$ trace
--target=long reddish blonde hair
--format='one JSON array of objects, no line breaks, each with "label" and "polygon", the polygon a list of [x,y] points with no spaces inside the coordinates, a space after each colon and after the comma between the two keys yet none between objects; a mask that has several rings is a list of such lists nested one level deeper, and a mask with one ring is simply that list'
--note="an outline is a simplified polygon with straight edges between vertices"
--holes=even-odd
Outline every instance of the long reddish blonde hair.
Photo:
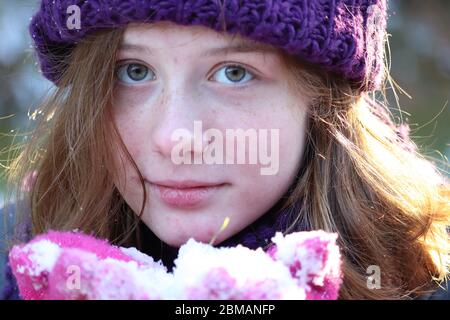
[{"label": "long reddish blonde hair", "polygon": [[[301,224],[311,230],[320,229],[338,233],[343,257],[344,283],[340,293],[341,299],[394,299],[409,298],[430,288],[433,280],[443,281],[448,272],[449,236],[446,228],[450,223],[448,186],[434,166],[417,152],[405,147],[413,145],[409,138],[397,135],[386,106],[354,85],[315,67],[281,53],[293,71],[292,85],[310,98],[307,144],[298,180],[283,205],[287,206],[301,199],[303,205],[299,212],[292,212],[290,225],[285,232],[299,230]],[[42,233],[50,229],[65,230],[77,229],[107,239],[116,244],[140,246],[138,220],[144,209],[144,202],[140,212],[133,213],[113,184],[114,178],[122,168],[113,155],[120,149],[134,166],[141,178],[144,200],[146,193],[143,178],[122,140],[112,119],[110,108],[114,90],[116,54],[122,38],[123,29],[98,31],[80,43],[63,59],[56,57],[65,71],[57,89],[39,106],[36,126],[29,135],[27,141],[12,148],[14,157],[8,168],[8,188],[14,195],[18,215],[31,213],[33,234]],[[381,289],[371,291],[367,286],[367,267],[377,265],[381,271]],[[31,171],[37,173],[33,183],[27,191],[22,188],[22,182]]]}]

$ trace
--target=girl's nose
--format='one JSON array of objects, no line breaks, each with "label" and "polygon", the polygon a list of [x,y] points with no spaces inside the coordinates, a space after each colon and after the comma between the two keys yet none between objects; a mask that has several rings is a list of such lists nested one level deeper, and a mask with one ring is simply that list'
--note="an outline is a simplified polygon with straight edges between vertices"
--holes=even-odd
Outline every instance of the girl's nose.
[{"label": "girl's nose", "polygon": [[180,144],[184,144],[182,150],[190,152],[195,156],[202,155],[204,149],[209,143],[203,132],[210,127],[210,122],[207,115],[208,111],[199,99],[196,98],[194,94],[185,91],[179,90],[171,92],[164,90],[160,99],[161,103],[158,105],[157,112],[153,121],[154,125],[152,133],[152,142],[156,151],[165,157],[171,157],[174,148],[180,149]]}]

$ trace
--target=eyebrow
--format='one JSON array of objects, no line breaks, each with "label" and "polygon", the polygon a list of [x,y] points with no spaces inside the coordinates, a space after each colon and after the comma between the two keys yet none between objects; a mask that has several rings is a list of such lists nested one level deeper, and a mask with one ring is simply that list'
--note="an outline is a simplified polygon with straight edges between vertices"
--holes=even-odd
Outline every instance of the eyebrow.
[{"label": "eyebrow", "polygon": [[122,43],[119,48],[119,51],[127,51],[144,52],[150,54],[154,53],[153,52],[150,48],[144,45],[135,44],[124,42],[126,43]]},{"label": "eyebrow", "polygon": [[[221,47],[211,48],[204,52],[201,56],[204,57],[210,57],[214,56],[225,55],[233,53],[274,53],[278,51],[275,47],[265,44],[256,42],[246,41],[241,41],[234,44]],[[144,52],[151,55],[153,54],[153,50],[148,46],[130,43],[125,42],[120,45],[119,50],[121,51],[125,51]]]},{"label": "eyebrow", "polygon": [[274,53],[278,50],[276,48],[269,45],[256,42],[250,42],[244,41],[246,42],[238,42],[234,44],[226,46],[215,48],[209,49],[201,56],[208,57],[221,55],[225,55],[233,53]]}]

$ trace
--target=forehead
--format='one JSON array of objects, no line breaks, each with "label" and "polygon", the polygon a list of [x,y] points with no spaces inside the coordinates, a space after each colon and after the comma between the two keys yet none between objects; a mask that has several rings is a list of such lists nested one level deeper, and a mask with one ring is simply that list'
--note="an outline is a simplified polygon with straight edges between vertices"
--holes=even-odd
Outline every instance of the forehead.
[{"label": "forehead", "polygon": [[280,51],[271,45],[249,39],[236,34],[232,35],[224,32],[218,32],[212,29],[202,26],[185,26],[169,22],[159,22],[151,24],[131,24],[125,29],[121,49],[126,49],[142,47],[153,50],[165,50],[169,49],[174,50],[178,49],[185,50],[194,49],[197,51],[203,51],[208,50],[208,55],[227,53],[230,51],[252,51],[266,53],[276,53]]}]

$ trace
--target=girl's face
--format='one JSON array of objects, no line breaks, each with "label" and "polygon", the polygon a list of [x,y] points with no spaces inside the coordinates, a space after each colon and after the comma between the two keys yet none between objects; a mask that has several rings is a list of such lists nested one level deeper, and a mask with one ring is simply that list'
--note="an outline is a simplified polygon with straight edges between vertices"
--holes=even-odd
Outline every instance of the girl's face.
[{"label": "girl's face", "polygon": [[[232,37],[201,26],[182,26],[164,22],[152,25],[134,24],[127,27],[118,56],[114,97],[112,108],[115,123],[123,140],[144,178],[148,192],[142,220],[161,240],[172,246],[180,246],[192,237],[198,241],[209,242],[221,227],[226,217],[230,218],[228,226],[217,237],[215,245],[240,231],[267,212],[283,195],[292,183],[299,168],[305,137],[306,109],[307,101],[288,84],[290,73],[279,52],[270,46],[258,44],[240,37]],[[140,212],[143,194],[139,178],[132,164],[122,156],[124,171],[115,185],[135,214]],[[245,157],[239,160],[239,147]]]}]

